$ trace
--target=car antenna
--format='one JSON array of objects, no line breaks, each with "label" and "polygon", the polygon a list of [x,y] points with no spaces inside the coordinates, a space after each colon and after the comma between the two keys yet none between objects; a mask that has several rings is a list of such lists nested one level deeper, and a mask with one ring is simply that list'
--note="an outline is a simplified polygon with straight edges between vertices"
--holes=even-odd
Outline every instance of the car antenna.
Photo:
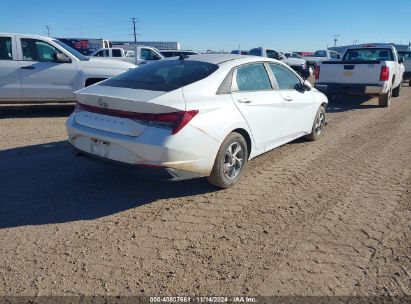
[{"label": "car antenna", "polygon": [[184,60],[188,58],[189,56],[186,54],[180,54],[179,56],[179,60]]}]

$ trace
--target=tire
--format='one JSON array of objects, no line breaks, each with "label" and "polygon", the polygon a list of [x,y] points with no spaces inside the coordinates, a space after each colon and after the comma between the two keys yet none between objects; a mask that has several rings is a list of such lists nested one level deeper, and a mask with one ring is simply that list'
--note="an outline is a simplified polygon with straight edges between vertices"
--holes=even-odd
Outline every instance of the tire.
[{"label": "tire", "polygon": [[216,157],[214,165],[211,174],[208,178],[208,181],[212,184],[220,188],[228,188],[234,185],[239,180],[242,175],[248,159],[248,148],[244,138],[240,133],[233,132],[228,135],[221,145]]},{"label": "tire", "polygon": [[324,127],[326,123],[325,116],[325,110],[324,106],[320,106],[316,114],[313,124],[312,129],[310,134],[306,135],[306,139],[313,141],[318,140],[321,136],[323,132]]},{"label": "tire", "polygon": [[389,106],[391,102],[392,90],[391,88],[388,92],[379,96],[379,106],[382,107],[389,107]]},{"label": "tire", "polygon": [[399,85],[394,89],[393,88],[392,95],[394,97],[399,97],[400,95],[400,93],[402,85],[402,80]]}]

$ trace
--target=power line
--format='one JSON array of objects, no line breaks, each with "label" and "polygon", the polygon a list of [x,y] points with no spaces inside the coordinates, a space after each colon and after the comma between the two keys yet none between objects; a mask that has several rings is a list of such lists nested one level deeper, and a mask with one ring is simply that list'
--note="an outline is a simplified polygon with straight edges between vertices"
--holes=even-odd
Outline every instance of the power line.
[{"label": "power line", "polygon": [[44,25],[45,29],[47,33],[47,36],[50,37],[51,29],[49,26],[50,25]]},{"label": "power line", "polygon": [[134,51],[135,53],[134,55],[135,61],[136,66],[138,61],[137,46],[137,37],[136,28],[136,24],[138,21],[138,19],[134,17],[132,18],[133,26],[134,43]]}]

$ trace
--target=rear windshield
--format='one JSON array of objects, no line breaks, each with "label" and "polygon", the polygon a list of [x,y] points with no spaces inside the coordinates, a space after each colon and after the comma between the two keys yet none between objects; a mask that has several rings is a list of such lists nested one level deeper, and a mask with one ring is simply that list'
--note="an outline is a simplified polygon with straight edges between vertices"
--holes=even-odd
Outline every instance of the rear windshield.
[{"label": "rear windshield", "polygon": [[343,61],[393,61],[393,54],[391,49],[383,48],[364,48],[360,49],[348,49],[343,58]]},{"label": "rear windshield", "polygon": [[327,52],[323,50],[318,50],[320,51],[316,51],[313,56],[316,57],[325,57],[327,56]]},{"label": "rear windshield", "polygon": [[251,49],[249,53],[250,55],[257,56],[262,56],[262,49],[260,48],[254,48],[256,49]]},{"label": "rear windshield", "polygon": [[191,60],[163,60],[146,64],[107,80],[101,83],[100,85],[127,88],[169,92],[200,80],[206,78],[219,68],[218,66],[210,63]]}]

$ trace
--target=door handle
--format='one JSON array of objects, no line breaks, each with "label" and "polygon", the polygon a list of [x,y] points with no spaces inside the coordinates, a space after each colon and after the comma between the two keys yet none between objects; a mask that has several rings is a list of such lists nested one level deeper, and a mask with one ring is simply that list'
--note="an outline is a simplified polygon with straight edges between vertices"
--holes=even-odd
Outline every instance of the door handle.
[{"label": "door handle", "polygon": [[21,69],[26,69],[31,70],[36,68],[33,66],[23,66],[25,67],[21,67]]},{"label": "door handle", "polygon": [[285,99],[284,100],[288,102],[292,101],[294,99],[292,97],[288,96],[283,98]]},{"label": "door handle", "polygon": [[248,104],[252,102],[251,100],[247,99],[238,99],[237,101],[240,103],[244,103]]}]

